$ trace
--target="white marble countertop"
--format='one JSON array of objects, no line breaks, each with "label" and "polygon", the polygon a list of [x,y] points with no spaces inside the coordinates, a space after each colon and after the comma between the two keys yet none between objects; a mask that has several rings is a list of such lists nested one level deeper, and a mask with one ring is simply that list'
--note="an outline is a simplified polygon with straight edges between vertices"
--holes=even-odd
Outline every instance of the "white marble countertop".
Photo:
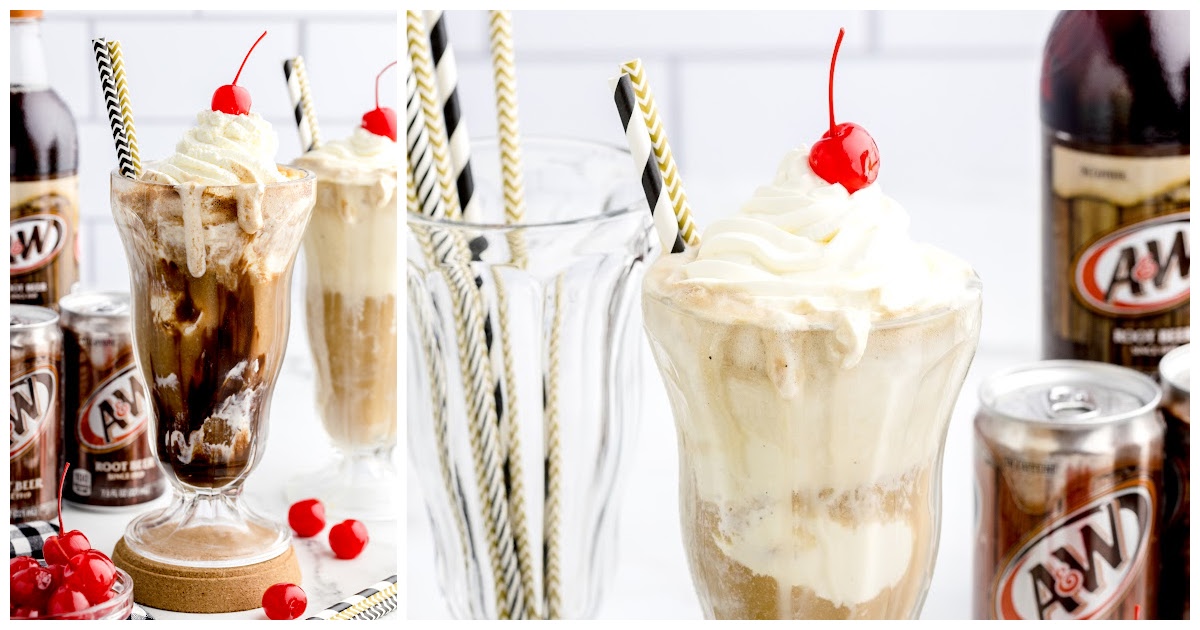
[{"label": "white marble countertop", "polygon": [[[632,454],[620,512],[619,555],[614,579],[603,597],[598,614],[599,619],[700,619],[701,613],[692,585],[682,543],[678,515],[676,436],[665,392],[656,370],[647,348],[644,372],[647,376],[636,451]],[[1001,350],[981,348],[972,364],[951,420],[944,457],[942,523],[939,555],[921,619],[970,619],[972,614],[974,525],[973,520],[974,488],[972,428],[977,406],[977,393],[982,379],[1008,366],[1037,359],[1035,348]],[[407,616],[411,619],[448,619],[449,613],[434,576],[434,555],[429,523],[422,504],[421,490],[410,465],[408,477],[407,554]]]},{"label": "white marble countertop", "polygon": [[[285,522],[288,505],[283,489],[286,481],[296,474],[319,468],[333,459],[333,453],[313,408],[313,390],[310,358],[304,338],[303,315],[293,317],[291,336],[283,370],[276,387],[271,410],[269,438],[263,459],[246,483],[246,498],[261,513]],[[293,540],[303,576],[301,585],[308,598],[306,617],[397,573],[398,518],[389,522],[365,521],[371,539],[362,554],[353,560],[340,560],[333,555],[327,544],[328,528],[341,520],[327,517],[327,529],[313,538]],[[96,548],[110,554],[128,522],[142,510],[105,515],[63,505],[66,529],[81,529]],[[156,619],[266,619],[262,609],[223,614],[200,615],[148,609]]]}]

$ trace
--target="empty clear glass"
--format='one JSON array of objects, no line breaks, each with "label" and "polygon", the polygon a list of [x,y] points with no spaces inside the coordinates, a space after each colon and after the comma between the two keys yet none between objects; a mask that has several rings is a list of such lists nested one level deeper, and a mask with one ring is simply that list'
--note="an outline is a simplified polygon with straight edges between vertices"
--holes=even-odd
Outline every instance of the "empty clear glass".
[{"label": "empty clear glass", "polygon": [[476,144],[471,155],[484,223],[468,224],[408,215],[407,409],[410,456],[420,480],[435,539],[438,580],[453,615],[459,618],[584,618],[595,614],[615,561],[622,468],[630,454],[641,391],[641,320],[637,306],[643,272],[652,248],[650,216],[633,176],[630,154],[616,147],[566,140],[526,140],[524,147],[527,213],[520,227],[505,227],[497,144]]}]

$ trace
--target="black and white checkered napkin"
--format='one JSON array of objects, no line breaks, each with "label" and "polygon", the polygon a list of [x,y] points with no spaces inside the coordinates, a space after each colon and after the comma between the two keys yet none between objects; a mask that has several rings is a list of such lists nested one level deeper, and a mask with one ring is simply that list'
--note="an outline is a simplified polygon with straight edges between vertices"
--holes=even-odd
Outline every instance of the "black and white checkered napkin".
[{"label": "black and white checkered napkin", "polygon": [[[10,524],[10,559],[19,556],[30,556],[43,561],[43,546],[46,539],[59,533],[57,525],[51,522],[43,521],[31,521],[19,524]],[[154,619],[145,609],[135,603],[127,620],[150,620]]]},{"label": "black and white checkered napkin", "polygon": [[307,620],[373,620],[378,619],[396,610],[398,603],[398,592],[397,575],[393,575],[375,584],[311,616]]},{"label": "black and white checkered napkin", "polygon": [[30,521],[19,524],[10,524],[10,559],[19,556],[31,556],[37,559],[43,559],[43,546],[46,539],[59,533],[58,526],[52,522],[44,521]]}]

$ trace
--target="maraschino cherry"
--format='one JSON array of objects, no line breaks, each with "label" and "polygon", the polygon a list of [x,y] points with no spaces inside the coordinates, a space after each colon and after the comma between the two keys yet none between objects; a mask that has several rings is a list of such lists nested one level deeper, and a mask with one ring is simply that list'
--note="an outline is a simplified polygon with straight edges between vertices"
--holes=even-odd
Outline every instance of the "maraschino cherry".
[{"label": "maraschino cherry", "polygon": [[379,106],[379,82],[384,72],[398,63],[394,61],[383,68],[377,76],[375,86],[375,108],[363,115],[361,127],[371,133],[376,135],[388,137],[394,142],[397,138],[397,120],[395,111],[390,108]]},{"label": "maraschino cherry", "polygon": [[853,123],[835,124],[833,101],[833,78],[838,53],[844,34],[844,29],[839,29],[830,68],[829,81],[829,115],[830,129],[810,148],[809,165],[815,173],[830,184],[842,184],[848,192],[852,194],[874,182],[877,178],[880,160],[876,143],[864,127]]},{"label": "maraschino cherry", "polygon": [[[72,530],[61,534],[49,536],[43,543],[43,556],[48,565],[65,565],[76,555],[92,548],[89,541],[80,530]],[[58,506],[59,528],[60,532],[64,532],[61,507],[63,488],[70,464],[68,463],[64,468],[60,482],[58,497]]]},{"label": "maraschino cherry", "polygon": [[296,533],[298,537],[305,538],[314,536],[322,531],[325,526],[325,510],[323,504],[318,499],[306,499],[295,503],[289,508],[288,517],[289,524]]},{"label": "maraschino cherry", "polygon": [[247,53],[232,83],[218,88],[213,95],[211,105],[211,110],[233,115],[243,115],[250,113],[251,103],[251,97],[249,91],[236,84],[248,58],[256,46],[266,35],[268,31],[264,31],[251,47]]},{"label": "maraschino cherry", "polygon": [[272,620],[293,620],[302,615],[307,606],[307,596],[301,587],[288,583],[278,583],[269,587],[262,596],[262,606],[267,617]]}]

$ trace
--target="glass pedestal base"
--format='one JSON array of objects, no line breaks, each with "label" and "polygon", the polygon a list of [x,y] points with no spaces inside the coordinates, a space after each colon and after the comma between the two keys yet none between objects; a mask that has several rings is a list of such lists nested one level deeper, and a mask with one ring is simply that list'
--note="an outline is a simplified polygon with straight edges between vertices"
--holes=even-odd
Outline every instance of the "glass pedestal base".
[{"label": "glass pedestal base", "polygon": [[177,491],[170,504],[164,508],[148,512],[133,520],[126,528],[125,541],[132,551],[147,559],[173,566],[213,568],[246,566],[267,561],[288,551],[292,536],[286,524],[275,522],[254,512],[238,494]]}]

